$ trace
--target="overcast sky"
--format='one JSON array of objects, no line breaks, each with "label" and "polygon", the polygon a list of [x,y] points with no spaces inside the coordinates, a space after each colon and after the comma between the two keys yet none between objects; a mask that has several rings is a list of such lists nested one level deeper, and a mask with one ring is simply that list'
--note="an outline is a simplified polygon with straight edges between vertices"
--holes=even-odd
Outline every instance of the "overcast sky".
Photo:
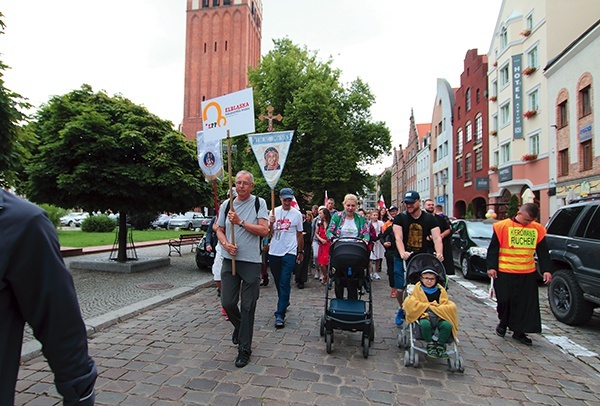
[{"label": "overcast sky", "polygon": [[[458,87],[465,54],[469,49],[477,48],[480,54],[487,54],[502,0],[371,1],[367,0],[263,0],[263,24],[262,55],[272,49],[272,39],[288,37],[296,44],[318,52],[322,60],[332,57],[334,66],[342,71],[345,84],[359,77],[369,84],[377,100],[372,112],[373,120],[385,121],[392,134],[393,145],[406,144],[411,107],[418,123],[430,122],[438,78],[446,78],[452,87]],[[185,0],[107,0],[97,1],[75,0],[12,0],[3,2],[0,8],[6,28],[0,39],[0,59],[12,68],[5,72],[5,86],[26,97],[37,107],[54,95],[61,95],[88,83],[95,91],[104,90],[111,95],[117,93],[147,107],[151,112],[178,125],[182,121],[185,45]],[[389,156],[371,169],[374,173],[391,164]]]}]

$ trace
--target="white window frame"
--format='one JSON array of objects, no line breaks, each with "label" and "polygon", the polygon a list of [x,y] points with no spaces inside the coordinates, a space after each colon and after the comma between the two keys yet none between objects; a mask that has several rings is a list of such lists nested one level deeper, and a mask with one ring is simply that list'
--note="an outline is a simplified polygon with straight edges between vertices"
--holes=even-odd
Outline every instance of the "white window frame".
[{"label": "white window frame", "polygon": [[470,142],[473,138],[473,129],[471,121],[467,121],[465,125],[465,143]]},{"label": "white window frame", "polygon": [[538,69],[539,67],[539,54],[538,45],[537,43],[527,51],[527,67],[530,67]]},{"label": "white window frame", "polygon": [[499,36],[500,50],[503,50],[507,48],[508,44],[508,35],[507,28],[508,27],[505,26],[501,27]]},{"label": "white window frame", "polygon": [[533,29],[534,24],[533,23],[533,11],[526,16],[526,29],[528,29],[532,31]]},{"label": "white window frame", "polygon": [[505,127],[511,123],[510,101],[506,101],[505,103],[500,106],[500,123],[501,127]]},{"label": "white window frame", "polygon": [[500,146],[500,155],[499,160],[500,158],[500,164],[502,164],[510,162],[511,157],[510,156],[510,142],[506,142]]},{"label": "white window frame", "polygon": [[528,153],[531,154],[535,155],[539,155],[540,151],[540,135],[541,131],[537,130],[539,131],[534,132],[529,135],[528,136]]},{"label": "white window frame", "polygon": [[510,85],[510,69],[509,64],[507,61],[499,70],[500,84],[500,88],[503,89]]},{"label": "white window frame", "polygon": [[478,114],[475,119],[475,143],[478,144],[482,143],[483,139],[483,124],[482,115]]},{"label": "white window frame", "polygon": [[539,85],[534,88],[530,90],[527,92],[528,106],[528,110],[540,112],[540,87]]}]

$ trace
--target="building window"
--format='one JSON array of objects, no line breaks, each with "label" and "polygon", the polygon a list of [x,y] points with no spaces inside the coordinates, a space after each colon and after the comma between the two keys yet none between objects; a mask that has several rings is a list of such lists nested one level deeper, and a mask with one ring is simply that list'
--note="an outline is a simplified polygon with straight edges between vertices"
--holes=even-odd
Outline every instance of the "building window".
[{"label": "building window", "polygon": [[476,103],[479,104],[480,102],[480,89],[477,89],[476,92]]},{"label": "building window", "polygon": [[493,152],[493,165],[498,166],[499,164],[499,150],[498,152],[497,150]]},{"label": "building window", "polygon": [[482,143],[483,137],[483,136],[482,116],[478,115],[475,120],[475,144],[479,144]]},{"label": "building window", "polygon": [[529,138],[529,153],[533,155],[539,155],[540,145],[539,133],[538,133],[531,135]]},{"label": "building window", "polygon": [[567,101],[565,100],[564,102],[560,103],[558,107],[558,111],[557,124],[558,128],[563,128],[567,126],[568,124],[568,116]]},{"label": "building window", "polygon": [[457,119],[459,119],[460,121],[461,115],[461,109],[459,105],[457,108]]},{"label": "building window", "polygon": [[558,166],[560,171],[559,174],[560,176],[564,176],[568,175],[569,171],[569,164],[568,149],[564,149],[564,150],[559,151],[558,158],[559,159]]},{"label": "building window", "polygon": [[224,0],[223,3],[225,5],[231,5],[231,0]]},{"label": "building window", "polygon": [[502,27],[500,35],[500,49],[503,50],[507,47],[508,43],[507,27]]},{"label": "building window", "polygon": [[529,110],[534,111],[539,111],[539,92],[537,89],[531,92],[530,92],[528,96]]},{"label": "building window", "polygon": [[467,113],[471,108],[471,90],[469,87],[466,91],[465,100],[465,105]]},{"label": "building window", "polygon": [[580,96],[581,112],[580,118],[581,117],[591,114],[591,99],[590,86],[587,86],[579,92]]},{"label": "building window", "polygon": [[581,154],[582,158],[583,170],[591,170],[593,166],[592,142],[592,141],[593,140],[588,140],[580,144],[581,146]]},{"label": "building window", "polygon": [[533,13],[532,13],[528,15],[526,19],[526,28],[530,30],[534,29],[533,28]]},{"label": "building window", "polygon": [[465,182],[469,182],[472,181],[472,157],[470,153],[466,155],[465,162]]},{"label": "building window", "polygon": [[501,105],[500,114],[500,120],[502,126],[504,126],[510,123],[510,103],[507,103],[502,106]]},{"label": "building window", "polygon": [[213,0],[213,6],[216,7],[220,5],[220,0]]},{"label": "building window", "polygon": [[509,68],[508,64],[500,69],[500,83],[501,87],[505,87],[508,86],[509,82],[509,77],[510,79],[509,72]]},{"label": "building window", "polygon": [[462,128],[460,128],[457,130],[456,141],[456,153],[457,155],[462,154],[463,150],[463,132]]},{"label": "building window", "polygon": [[466,131],[465,138],[465,142],[468,142],[472,140],[473,136],[472,125],[470,121],[466,123],[465,128],[465,133]]},{"label": "building window", "polygon": [[202,7],[204,8],[209,7],[209,0],[202,0]]},{"label": "building window", "polygon": [[495,113],[492,117],[492,130],[497,132],[498,130],[498,115],[496,114]]},{"label": "building window", "polygon": [[506,163],[510,161],[510,143],[506,143],[500,147],[500,162],[498,163],[502,164]]},{"label": "building window", "polygon": [[498,82],[497,80],[493,80],[492,83],[492,89],[491,96],[494,97],[498,98]]},{"label": "building window", "polygon": [[527,59],[528,67],[536,68],[537,70],[539,64],[538,57],[538,52],[537,47],[534,47],[527,55]]},{"label": "building window", "polygon": [[475,152],[475,159],[476,171],[478,171],[482,170],[483,166],[483,152],[482,148],[478,148]]},{"label": "building window", "polygon": [[[463,171],[462,158],[457,158],[456,161],[456,176],[457,178],[461,178],[463,175]],[[437,175],[436,178],[437,180]]]}]

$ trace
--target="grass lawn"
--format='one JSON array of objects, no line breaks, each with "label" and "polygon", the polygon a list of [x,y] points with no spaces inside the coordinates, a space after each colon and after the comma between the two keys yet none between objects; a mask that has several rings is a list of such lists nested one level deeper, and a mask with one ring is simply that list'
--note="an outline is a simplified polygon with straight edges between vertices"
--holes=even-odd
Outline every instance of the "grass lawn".
[{"label": "grass lawn", "polygon": [[[58,230],[59,241],[61,246],[79,248],[94,246],[111,245],[115,242],[116,232],[103,233],[89,232],[83,232],[79,229],[70,229],[68,230]],[[182,234],[195,233],[194,231],[180,230],[134,230],[132,234],[134,243],[139,242],[162,240],[173,238],[177,238]]]}]

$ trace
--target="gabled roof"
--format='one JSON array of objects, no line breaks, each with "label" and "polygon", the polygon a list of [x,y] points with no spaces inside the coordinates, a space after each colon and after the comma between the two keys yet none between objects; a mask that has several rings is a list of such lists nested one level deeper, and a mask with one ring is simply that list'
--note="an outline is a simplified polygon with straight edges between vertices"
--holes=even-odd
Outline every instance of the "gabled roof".
[{"label": "gabled roof", "polygon": [[423,123],[419,124],[416,124],[416,129],[418,136],[419,141],[421,141],[431,130],[431,123]]}]

